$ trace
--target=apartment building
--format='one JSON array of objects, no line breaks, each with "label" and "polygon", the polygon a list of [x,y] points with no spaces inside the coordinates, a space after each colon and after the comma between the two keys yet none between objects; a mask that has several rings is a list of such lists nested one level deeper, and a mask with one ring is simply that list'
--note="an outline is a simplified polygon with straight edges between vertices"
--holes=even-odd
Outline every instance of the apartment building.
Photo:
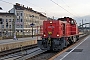
[{"label": "apartment building", "polygon": [[14,13],[9,13],[3,12],[5,13],[1,12],[3,13],[0,12],[0,36],[13,36],[13,34],[15,31],[15,23],[16,17]]},{"label": "apartment building", "polygon": [[[38,12],[33,10],[32,8],[28,7],[24,7],[24,5],[22,6],[18,3],[15,4],[17,5],[14,5],[12,9],[8,12],[13,13],[15,14],[17,18],[16,19],[15,26],[17,34],[18,35],[31,35],[32,33],[32,29],[30,25],[31,24],[33,23],[34,24],[33,28],[33,32],[34,36],[37,32],[37,26],[38,27],[40,27],[43,23],[44,20],[47,20],[47,17],[42,14]],[[38,32],[40,32],[40,28],[38,28],[39,29]]]}]

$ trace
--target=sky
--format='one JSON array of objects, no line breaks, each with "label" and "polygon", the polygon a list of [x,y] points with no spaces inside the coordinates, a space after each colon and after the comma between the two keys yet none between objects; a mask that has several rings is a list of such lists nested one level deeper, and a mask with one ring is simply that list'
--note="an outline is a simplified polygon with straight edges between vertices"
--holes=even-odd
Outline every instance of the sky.
[{"label": "sky", "polygon": [[86,22],[90,22],[89,20],[90,12],[90,0],[0,0],[0,8],[1,6],[3,10],[0,10],[0,12],[6,12],[10,10],[10,9],[14,7],[12,6],[16,3],[20,3],[22,5],[26,6],[27,8],[27,6],[32,8],[34,10],[40,12],[44,14],[47,14],[45,15],[52,18],[54,16],[56,18],[66,17],[70,17],[76,20],[78,24],[82,22],[82,18],[84,20],[84,24]]}]

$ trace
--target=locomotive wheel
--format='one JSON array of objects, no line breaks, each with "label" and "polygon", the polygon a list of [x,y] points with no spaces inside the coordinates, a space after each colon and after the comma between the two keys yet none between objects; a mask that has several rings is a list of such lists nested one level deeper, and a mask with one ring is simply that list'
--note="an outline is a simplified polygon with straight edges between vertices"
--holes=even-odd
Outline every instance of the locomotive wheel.
[{"label": "locomotive wheel", "polygon": [[79,39],[79,35],[77,35],[76,38],[77,42]]}]

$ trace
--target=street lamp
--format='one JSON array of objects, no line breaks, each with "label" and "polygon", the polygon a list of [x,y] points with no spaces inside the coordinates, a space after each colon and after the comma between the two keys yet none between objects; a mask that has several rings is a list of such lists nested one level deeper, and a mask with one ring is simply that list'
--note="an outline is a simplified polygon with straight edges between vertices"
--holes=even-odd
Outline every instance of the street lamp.
[{"label": "street lamp", "polygon": [[29,17],[32,17],[32,23],[30,25],[32,28],[32,39],[33,37],[33,26],[36,24],[33,23],[33,19],[34,15],[33,15]]},{"label": "street lamp", "polygon": [[38,39],[38,27],[40,26],[37,26],[37,32],[36,30],[37,36],[37,41]]},{"label": "street lamp", "polygon": [[83,18],[82,20],[82,29],[84,33],[83,26]]},{"label": "street lamp", "polygon": [[83,27],[83,19],[79,21],[82,21],[82,25],[81,23],[82,27],[82,32],[84,32]]}]

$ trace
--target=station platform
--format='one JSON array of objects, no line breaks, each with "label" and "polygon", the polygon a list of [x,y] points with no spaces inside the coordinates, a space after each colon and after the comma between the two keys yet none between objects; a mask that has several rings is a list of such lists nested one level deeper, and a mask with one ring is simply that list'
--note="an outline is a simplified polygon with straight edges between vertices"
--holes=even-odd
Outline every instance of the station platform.
[{"label": "station platform", "polygon": [[[30,37],[26,37],[28,38],[18,38],[18,40],[8,39],[4,40],[0,40],[0,52],[3,51],[16,48],[23,46],[32,45],[37,44],[37,43],[37,37],[32,37],[34,38]],[[38,37],[39,40],[41,38],[39,37]]]},{"label": "station platform", "polygon": [[78,43],[74,46],[70,48],[61,54],[57,56],[53,56],[56,57],[51,60],[90,60],[90,35],[86,37],[87,38],[82,39],[82,41]]}]

